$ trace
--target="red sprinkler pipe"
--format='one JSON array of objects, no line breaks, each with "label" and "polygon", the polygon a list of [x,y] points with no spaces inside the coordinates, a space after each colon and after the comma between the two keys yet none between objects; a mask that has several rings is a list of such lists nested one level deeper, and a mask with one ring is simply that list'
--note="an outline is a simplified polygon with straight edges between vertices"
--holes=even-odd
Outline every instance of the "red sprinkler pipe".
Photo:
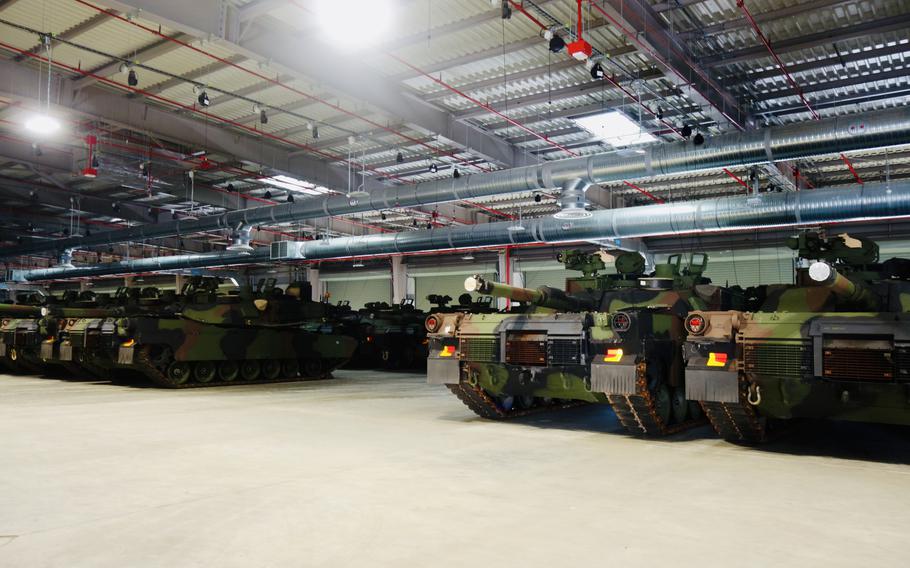
[{"label": "red sprinkler pipe", "polygon": [[746,182],[726,168],[723,168],[722,171],[731,178],[741,185],[746,188],[747,192],[751,191],[750,186]]},{"label": "red sprinkler pipe", "polygon": [[657,203],[661,204],[666,202],[665,200],[656,196],[652,193],[642,188],[635,184],[628,181],[624,181],[623,183],[628,186],[636,190],[645,195]]},{"label": "red sprinkler pipe", "polygon": [[864,182],[858,174],[848,157],[842,153],[840,156],[841,158],[847,166],[849,170],[854,177],[856,182],[864,186]]},{"label": "red sprinkler pipe", "polygon": [[812,116],[816,120],[820,119],[819,115],[812,107],[806,98],[801,88],[796,82],[778,55],[774,50],[770,42],[761,30],[758,24],[749,10],[745,5],[744,0],[737,0],[737,5],[751,25],[758,37],[765,46],[772,57],[784,75]]}]

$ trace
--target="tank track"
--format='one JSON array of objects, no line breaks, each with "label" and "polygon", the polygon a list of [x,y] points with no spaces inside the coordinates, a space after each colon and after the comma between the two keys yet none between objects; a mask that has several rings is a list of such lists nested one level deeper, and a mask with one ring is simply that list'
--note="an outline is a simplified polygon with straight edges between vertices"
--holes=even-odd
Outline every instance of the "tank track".
[{"label": "tank track", "polygon": [[704,401],[700,403],[710,423],[719,436],[730,442],[760,443],[768,440],[767,421],[758,415],[754,409],[747,401],[747,385],[744,377],[740,374],[739,379],[740,403],[727,403],[708,401]]},{"label": "tank track", "polygon": [[480,417],[495,420],[506,420],[553,410],[582,406],[589,403],[582,401],[555,402],[548,404],[542,404],[530,408],[522,409],[514,408],[510,410],[502,409],[488,393],[478,386],[473,386],[461,381],[461,383],[447,385],[450,391],[454,394],[471,410]]},{"label": "tank track", "polygon": [[670,435],[691,428],[704,424],[705,420],[701,417],[674,424],[667,424],[658,413],[656,403],[653,398],[648,387],[646,363],[642,362],[636,365],[636,387],[637,393],[633,395],[607,395],[608,400],[621,424],[633,435],[654,437]]},{"label": "tank track", "polygon": [[287,377],[283,376],[272,379],[258,378],[254,380],[244,380],[238,376],[236,380],[226,381],[214,379],[206,383],[191,382],[179,383],[172,380],[152,362],[148,348],[136,350],[139,372],[157,386],[170,389],[205,388],[209,387],[277,383],[330,379],[332,371],[343,365],[344,361],[338,361],[322,370],[319,376],[311,377],[305,377],[301,375],[296,377]]}]

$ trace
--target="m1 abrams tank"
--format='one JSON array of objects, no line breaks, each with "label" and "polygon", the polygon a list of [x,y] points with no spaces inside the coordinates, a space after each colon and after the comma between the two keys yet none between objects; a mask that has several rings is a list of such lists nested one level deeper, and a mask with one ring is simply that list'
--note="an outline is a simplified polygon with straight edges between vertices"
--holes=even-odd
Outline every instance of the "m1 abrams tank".
[{"label": "m1 abrams tank", "polygon": [[306,283],[292,283],[285,292],[275,287],[273,281],[261,283],[254,289],[248,285],[235,294],[219,294],[217,279],[194,277],[188,281],[181,295],[174,297],[160,296],[127,308],[122,306],[101,318],[83,318],[64,328],[73,355],[79,352],[81,365],[88,361],[92,370],[121,369],[138,373],[160,387],[177,388],[324,378],[349,359],[356,345],[354,338],[336,333],[318,333],[304,329],[306,322],[320,313],[320,306],[310,301]]},{"label": "m1 abrams tank", "polygon": [[38,304],[5,304],[0,304],[0,363],[4,370],[14,372],[40,372],[40,365],[38,355],[42,338],[39,332],[39,324],[42,306]]},{"label": "m1 abrams tank", "polygon": [[801,259],[796,272],[796,285],[764,286],[755,292],[749,311],[697,312],[690,314],[685,324],[690,336],[685,346],[687,398],[700,401],[716,432],[727,440],[758,443],[766,439],[770,428],[792,418],[817,418],[910,425],[910,314],[910,261],[896,258],[880,264],[878,246],[870,240],[853,238],[846,234],[828,238],[813,231],[788,239],[787,246],[797,251]]},{"label": "m1 abrams tank", "polygon": [[472,411],[486,418],[508,418],[547,408],[590,402],[612,404],[625,428],[636,434],[664,434],[693,422],[698,417],[687,404],[673,412],[674,390],[682,389],[682,368],[678,347],[683,339],[682,320],[688,311],[726,297],[719,288],[708,285],[701,275],[707,259],[701,254],[689,267],[681,269],[682,257],[675,255],[648,276],[644,276],[645,260],[637,253],[622,253],[616,260],[617,275],[597,275],[605,267],[601,257],[568,250],[558,257],[567,268],[582,271],[583,277],[566,279],[566,291],[545,287],[534,290],[489,282],[478,276],[467,278],[466,289],[521,302],[528,307],[523,314],[434,314],[427,318],[430,342],[427,382],[447,385]]}]

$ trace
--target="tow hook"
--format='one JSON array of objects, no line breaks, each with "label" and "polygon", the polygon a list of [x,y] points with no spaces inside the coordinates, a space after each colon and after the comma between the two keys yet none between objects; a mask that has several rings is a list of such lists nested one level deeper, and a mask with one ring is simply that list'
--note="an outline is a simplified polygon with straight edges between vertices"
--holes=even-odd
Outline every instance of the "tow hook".
[{"label": "tow hook", "polygon": [[761,403],[761,397],[760,386],[752,382],[749,386],[747,394],[747,401],[750,405],[757,406]]}]

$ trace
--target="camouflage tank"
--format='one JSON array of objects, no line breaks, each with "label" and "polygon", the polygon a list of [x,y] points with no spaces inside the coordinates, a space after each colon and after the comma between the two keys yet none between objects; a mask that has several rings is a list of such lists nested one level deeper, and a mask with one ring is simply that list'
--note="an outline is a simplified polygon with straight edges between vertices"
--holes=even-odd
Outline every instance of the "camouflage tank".
[{"label": "camouflage tank", "polygon": [[683,427],[699,417],[687,406],[673,414],[671,389],[682,389],[682,370],[678,346],[683,341],[682,320],[688,311],[725,297],[721,289],[708,285],[701,275],[707,259],[702,254],[689,267],[681,269],[682,256],[675,255],[649,275],[644,277],[645,261],[638,253],[621,253],[616,259],[617,275],[598,275],[605,267],[601,256],[567,250],[557,258],[569,269],[581,271],[583,277],[567,278],[565,291],[549,287],[534,290],[485,281],[480,275],[467,278],[466,289],[521,302],[526,308],[522,314],[434,314],[427,318],[430,342],[428,381],[432,384],[445,384],[478,415],[489,418],[507,418],[558,406],[568,406],[584,402],[612,404],[623,424],[632,432],[643,434],[669,433],[674,419]]},{"label": "camouflage tank", "polygon": [[43,340],[40,355],[42,362],[50,367],[58,366],[74,374],[87,374],[95,377],[107,379],[120,375],[109,354],[116,346],[116,337],[111,333],[117,319],[127,315],[134,315],[142,313],[174,316],[179,309],[178,297],[174,291],[162,291],[154,287],[120,287],[111,299],[101,296],[84,296],[74,301],[63,302],[59,305],[51,304],[45,307],[40,325],[47,339]]},{"label": "camouflage tank", "polygon": [[39,332],[39,321],[41,317],[42,305],[14,304],[0,304],[0,363],[5,371],[31,373],[40,372],[39,352],[41,341],[41,336]]},{"label": "camouflage tank", "polygon": [[700,402],[717,433],[730,441],[757,442],[765,440],[771,428],[795,418],[816,418],[910,425],[910,403],[907,396],[907,382],[910,378],[910,315],[910,261],[896,258],[880,264],[878,246],[870,240],[853,238],[846,234],[828,238],[816,232],[808,232],[787,240],[787,246],[799,253],[795,284],[765,286],[753,291],[751,303],[744,311],[690,313],[685,323],[690,337],[685,345],[687,398]]},{"label": "camouflage tank", "polygon": [[346,335],[308,331],[305,327],[308,321],[322,313],[323,306],[311,301],[307,283],[293,283],[284,291],[274,286],[274,281],[261,281],[255,289],[249,286],[241,288],[238,293],[219,293],[217,279],[194,277],[189,280],[180,296],[148,298],[144,305],[133,306],[129,309],[119,308],[117,315],[100,318],[85,318],[66,330],[70,344],[79,344],[80,365],[87,361],[96,369],[121,369],[139,373],[160,387],[175,388],[326,378],[336,368],[346,362],[354,352],[357,341]]},{"label": "camouflage tank", "polygon": [[426,358],[426,335],[423,324],[426,314],[415,307],[413,299],[406,298],[397,305],[392,306],[385,302],[369,302],[361,312],[361,326],[365,347],[368,351],[364,360],[370,366],[378,366],[389,370],[410,369],[418,368]]}]

